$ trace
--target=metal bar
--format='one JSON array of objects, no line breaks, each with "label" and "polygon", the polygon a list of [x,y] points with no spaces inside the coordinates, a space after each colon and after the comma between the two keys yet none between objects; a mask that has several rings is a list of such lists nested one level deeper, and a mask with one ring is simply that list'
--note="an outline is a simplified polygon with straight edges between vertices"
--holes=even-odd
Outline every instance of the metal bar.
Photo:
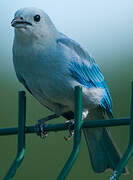
[{"label": "metal bar", "polygon": [[20,91],[19,94],[19,102],[18,119],[18,139],[17,154],[15,159],[7,173],[4,179],[5,180],[12,180],[12,179],[21,163],[24,157],[25,149],[25,129],[26,113],[26,98],[25,93],[24,91]]},{"label": "metal bar", "polygon": [[132,87],[131,100],[131,111],[130,109],[131,113],[130,114],[131,118],[131,122],[130,125],[131,123],[130,128],[130,140],[129,145],[133,145],[133,81],[132,83]]},{"label": "metal bar", "polygon": [[[118,126],[122,126],[129,125],[130,123],[130,118],[124,117],[126,118],[121,118],[109,120],[89,120],[85,122],[83,122],[82,127],[82,128],[86,128],[103,127],[107,127]],[[45,123],[44,128],[47,132],[54,131],[61,131],[68,130],[68,126],[65,125],[67,124],[61,123],[57,124],[46,124]],[[18,133],[18,128],[16,127],[12,127],[14,128],[0,128],[0,136],[10,135],[14,135]],[[26,127],[25,128],[25,133],[31,134],[32,133],[36,133],[35,126],[28,126]]]},{"label": "metal bar", "polygon": [[123,156],[119,163],[118,162],[118,166],[117,166],[115,171],[113,173],[110,179],[111,180],[118,180],[118,179],[123,171],[124,171],[124,169],[132,155],[133,155],[133,81],[132,83],[132,87],[131,102],[131,111],[130,126],[130,135],[129,144],[126,151]]},{"label": "metal bar", "polygon": [[70,171],[72,167],[78,156],[80,150],[81,140],[81,134],[82,118],[82,91],[81,87],[77,86],[76,88],[75,86],[75,106],[74,123],[74,139],[73,148],[71,153],[65,165],[64,166],[64,167],[61,172],[57,178],[57,180],[64,180]]}]

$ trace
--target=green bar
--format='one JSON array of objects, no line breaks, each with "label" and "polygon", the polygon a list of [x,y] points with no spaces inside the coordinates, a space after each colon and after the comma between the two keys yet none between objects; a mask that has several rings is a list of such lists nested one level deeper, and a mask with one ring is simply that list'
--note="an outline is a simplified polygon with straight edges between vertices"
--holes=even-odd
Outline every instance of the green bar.
[{"label": "green bar", "polygon": [[111,176],[110,180],[118,180],[118,179],[123,171],[124,171],[124,169],[132,155],[133,155],[133,81],[132,83],[132,87],[131,102],[131,111],[130,126],[130,135],[129,144],[127,149],[122,158],[118,164],[118,166],[117,166],[115,171],[114,171],[112,176]]},{"label": "green bar", "polygon": [[[86,128],[103,127],[119,126],[123,126],[131,124],[130,123],[130,118],[124,117],[126,118],[121,118],[109,120],[91,120],[84,122],[83,121],[82,128]],[[44,126],[46,131],[50,132],[51,131],[59,131],[68,130],[68,126],[67,126],[63,123],[59,123],[61,124],[45,124]],[[0,128],[0,136],[9,135],[14,135],[18,133],[18,128],[16,127],[12,127],[14,128]],[[28,134],[35,133],[36,133],[35,126],[29,126],[25,127],[25,133],[30,133]]]},{"label": "green bar", "polygon": [[103,127],[107,127],[118,126],[122,125],[121,126],[125,125],[129,125],[130,123],[130,119],[128,118],[120,118],[116,119],[104,120],[94,120],[96,121],[92,120],[89,120],[85,122],[84,121],[82,127],[84,128],[88,128]]},{"label": "green bar", "polygon": [[74,123],[75,121],[74,126],[74,139],[73,148],[71,153],[69,157],[69,158],[64,166],[64,167],[61,172],[57,178],[57,180],[64,180],[70,171],[72,167],[78,156],[80,150],[81,140],[81,134],[82,118],[82,91],[81,87],[77,86],[76,88],[75,86],[75,113],[74,118],[75,116],[74,120],[75,118]]},{"label": "green bar", "polygon": [[130,125],[131,123],[130,128],[130,140],[129,144],[132,145],[133,143],[133,81],[132,83],[132,87],[131,100],[131,111],[130,109],[131,113],[130,114],[131,118],[131,122]]},{"label": "green bar", "polygon": [[21,163],[24,157],[25,149],[25,129],[26,113],[26,98],[25,93],[24,91],[20,91],[19,94],[19,104],[18,121],[18,141],[17,154],[15,159],[13,163],[7,173],[4,179],[5,180],[12,180],[12,179]]}]

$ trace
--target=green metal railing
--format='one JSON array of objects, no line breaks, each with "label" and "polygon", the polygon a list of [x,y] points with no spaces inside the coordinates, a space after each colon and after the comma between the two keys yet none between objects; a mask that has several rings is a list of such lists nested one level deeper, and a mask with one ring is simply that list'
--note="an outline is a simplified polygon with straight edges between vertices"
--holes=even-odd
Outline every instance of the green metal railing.
[{"label": "green metal railing", "polygon": [[12,165],[8,171],[4,179],[5,180],[11,180],[15,174],[22,161],[24,157],[25,149],[25,130],[26,114],[26,98],[25,93],[26,92],[23,91],[19,92],[19,102],[18,119],[18,127],[17,131],[18,135],[18,141],[17,154],[15,159]]},{"label": "green metal railing", "polygon": [[[129,160],[133,154],[133,82],[132,84],[132,88],[131,109],[131,117],[129,118],[123,118],[107,120],[94,120],[96,121],[90,120],[84,123],[82,120],[82,88],[78,86],[76,87],[75,88],[75,102],[74,125],[70,125],[69,123],[65,124],[66,123],[54,124],[44,124],[44,128],[46,132],[57,131],[62,131],[70,129],[74,129],[74,135],[73,148],[71,153],[67,161],[62,170],[57,178],[57,180],[65,180],[76,160],[78,156],[80,150],[81,138],[81,132],[82,128],[106,127],[125,125],[130,125],[130,136],[128,148],[117,166],[109,180],[118,180],[118,179],[123,171]],[[23,91],[19,92],[19,100],[18,123],[18,127],[8,128],[1,128],[0,131],[0,136],[18,134],[18,142],[17,153],[15,159],[7,173],[5,177],[4,176],[4,180],[12,180],[24,157],[25,149],[25,135],[28,133],[36,133],[37,130],[36,130],[35,126],[25,126],[26,118],[26,98],[25,93],[26,92]]]}]

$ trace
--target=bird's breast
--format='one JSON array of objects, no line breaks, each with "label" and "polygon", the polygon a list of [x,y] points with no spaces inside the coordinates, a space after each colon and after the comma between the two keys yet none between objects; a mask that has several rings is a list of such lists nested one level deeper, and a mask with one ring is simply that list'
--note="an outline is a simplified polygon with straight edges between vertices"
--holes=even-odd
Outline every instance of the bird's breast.
[{"label": "bird's breast", "polygon": [[52,51],[45,53],[45,50],[43,51],[39,49],[30,49],[28,50],[27,48],[23,49],[21,47],[21,51],[19,48],[15,53],[14,51],[14,65],[17,73],[20,73],[26,82],[27,85],[33,94],[38,95],[45,98],[49,98],[51,100],[56,102],[61,101],[68,95],[72,94],[72,88],[69,84],[69,80],[67,64],[64,63],[62,59],[61,61],[57,52],[55,55]]}]

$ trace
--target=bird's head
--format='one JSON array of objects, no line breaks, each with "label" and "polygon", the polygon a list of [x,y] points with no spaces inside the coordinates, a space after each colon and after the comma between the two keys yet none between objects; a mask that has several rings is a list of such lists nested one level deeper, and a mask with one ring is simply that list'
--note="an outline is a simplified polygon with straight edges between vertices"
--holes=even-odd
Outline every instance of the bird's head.
[{"label": "bird's head", "polygon": [[18,10],[15,14],[14,18],[11,23],[11,24],[15,29],[15,34],[19,34],[18,35],[23,37],[24,38],[45,38],[49,36],[52,36],[52,33],[55,34],[56,30],[55,26],[53,24],[48,15],[41,10],[36,8],[24,8],[19,10]]}]

